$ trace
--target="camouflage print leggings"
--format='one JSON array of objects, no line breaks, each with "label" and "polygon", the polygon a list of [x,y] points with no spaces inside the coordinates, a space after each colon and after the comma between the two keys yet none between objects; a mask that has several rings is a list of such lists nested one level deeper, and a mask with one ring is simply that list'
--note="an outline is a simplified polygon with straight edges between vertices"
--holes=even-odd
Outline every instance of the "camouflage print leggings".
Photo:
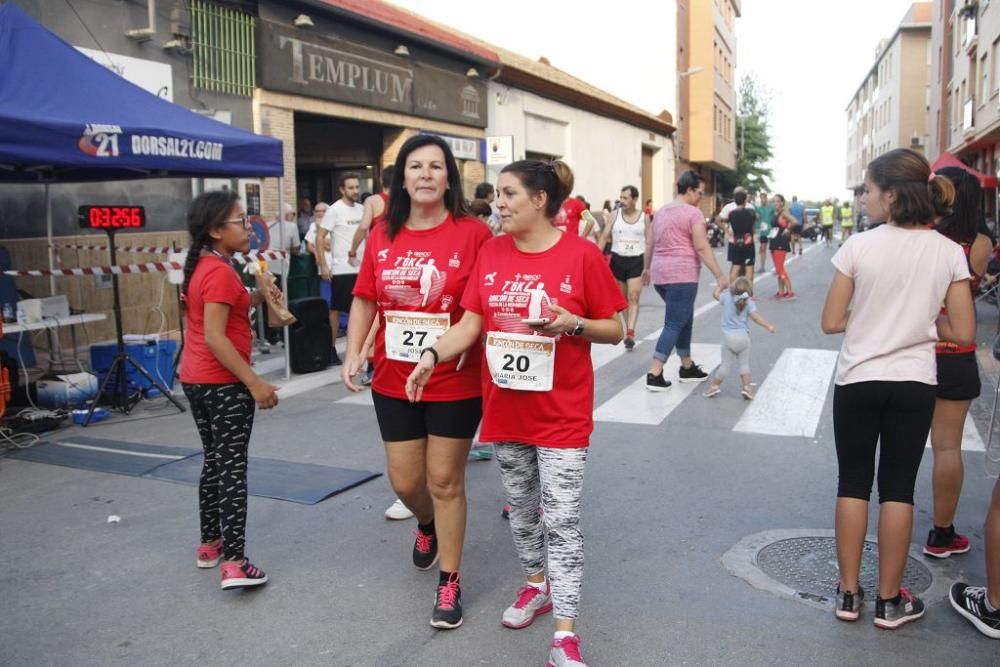
[{"label": "camouflage print leggings", "polygon": [[[584,563],[583,536],[580,527],[580,506],[587,448],[561,448],[539,447],[521,443],[497,442],[494,448],[510,510],[510,527],[522,567],[527,576],[547,571],[550,580],[555,617],[563,619],[577,619]],[[546,541],[549,550],[546,564]]]},{"label": "camouflage print leggings", "polygon": [[227,560],[241,560],[244,556],[247,497],[247,455],[256,404],[244,383],[228,384],[183,384],[183,390],[188,399],[204,450],[204,460],[199,486],[199,506],[202,543],[210,543],[221,537],[223,544],[223,557]]}]

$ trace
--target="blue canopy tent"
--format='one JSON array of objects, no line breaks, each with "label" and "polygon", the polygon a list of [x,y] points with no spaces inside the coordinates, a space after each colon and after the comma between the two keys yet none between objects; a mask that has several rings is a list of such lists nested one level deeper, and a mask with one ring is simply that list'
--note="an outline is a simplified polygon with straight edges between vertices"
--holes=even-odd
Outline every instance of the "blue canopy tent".
[{"label": "blue canopy tent", "polygon": [[[0,183],[36,183],[45,185],[50,269],[54,260],[51,249],[52,221],[48,184],[59,183],[177,177],[283,177],[282,141],[220,123],[144,91],[86,56],[30,18],[11,1],[0,6],[0,132]],[[279,188],[279,198],[283,199],[283,184]]]}]

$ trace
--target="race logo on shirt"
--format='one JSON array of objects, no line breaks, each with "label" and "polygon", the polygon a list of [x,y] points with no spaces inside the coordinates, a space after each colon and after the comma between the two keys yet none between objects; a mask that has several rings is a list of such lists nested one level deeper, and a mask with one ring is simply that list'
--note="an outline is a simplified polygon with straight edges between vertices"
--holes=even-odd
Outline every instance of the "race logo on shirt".
[{"label": "race logo on shirt", "polygon": [[[521,320],[527,319],[554,318],[555,314],[551,310],[551,305],[557,305],[558,301],[550,297],[540,274],[523,274],[517,273],[512,279],[504,280],[501,285],[500,291],[489,295],[487,305],[493,312],[493,319],[500,331],[511,333],[533,333],[532,328]],[[493,275],[495,281],[495,274],[488,274],[487,278]]]},{"label": "race logo on shirt", "polygon": [[560,285],[560,291],[567,294],[572,294],[571,274],[566,274],[564,281]]},{"label": "race logo on shirt", "polygon": [[458,252],[456,251],[451,258],[448,263],[450,268],[459,268],[461,265],[461,263]]},{"label": "race logo on shirt", "polygon": [[495,285],[496,278],[497,272],[493,272],[489,273],[484,276],[484,284],[487,286],[491,286]]},{"label": "race logo on shirt", "polygon": [[383,262],[387,261],[388,249],[383,249],[377,252],[378,260],[379,262]]},{"label": "race logo on shirt", "polygon": [[396,257],[393,267],[382,269],[381,278],[385,285],[385,293],[387,297],[387,305],[398,305],[425,308],[437,301],[443,294],[448,275],[437,267],[430,251],[419,251],[409,250],[404,254]]}]

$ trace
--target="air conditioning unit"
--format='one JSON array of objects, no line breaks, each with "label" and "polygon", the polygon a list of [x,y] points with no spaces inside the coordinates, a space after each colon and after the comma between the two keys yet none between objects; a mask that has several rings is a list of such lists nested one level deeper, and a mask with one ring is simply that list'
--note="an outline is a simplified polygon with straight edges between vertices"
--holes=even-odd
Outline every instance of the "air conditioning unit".
[{"label": "air conditioning unit", "polygon": [[917,148],[921,147],[922,143],[920,137],[916,136],[915,136],[911,138],[911,148]]},{"label": "air conditioning unit", "polygon": [[192,37],[191,14],[189,9],[176,6],[171,10],[170,19],[171,34],[179,38],[186,38],[190,39]]}]

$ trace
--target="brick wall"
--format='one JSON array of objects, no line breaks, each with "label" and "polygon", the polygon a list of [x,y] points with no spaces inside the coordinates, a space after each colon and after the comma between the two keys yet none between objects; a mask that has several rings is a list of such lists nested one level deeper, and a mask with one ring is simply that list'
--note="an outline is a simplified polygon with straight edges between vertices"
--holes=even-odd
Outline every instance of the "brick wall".
[{"label": "brick wall", "polygon": [[[283,142],[284,185],[285,202],[293,206],[297,206],[296,193],[296,181],[295,134],[294,111],[264,104],[255,99],[254,108],[254,131],[260,134],[277,138]],[[262,180],[262,215],[265,220],[273,220],[278,216],[279,200],[278,192],[279,178],[268,178]]]}]

